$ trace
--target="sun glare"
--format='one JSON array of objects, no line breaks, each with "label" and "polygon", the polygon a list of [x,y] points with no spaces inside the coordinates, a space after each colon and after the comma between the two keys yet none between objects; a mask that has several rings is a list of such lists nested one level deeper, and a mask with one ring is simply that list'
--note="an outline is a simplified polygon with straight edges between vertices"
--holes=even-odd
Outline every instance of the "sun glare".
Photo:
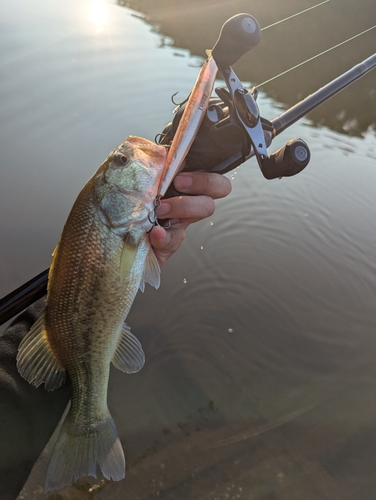
[{"label": "sun glare", "polygon": [[104,25],[108,19],[108,4],[104,1],[98,0],[91,3],[90,8],[90,17],[91,21],[95,24],[98,33],[100,33]]}]

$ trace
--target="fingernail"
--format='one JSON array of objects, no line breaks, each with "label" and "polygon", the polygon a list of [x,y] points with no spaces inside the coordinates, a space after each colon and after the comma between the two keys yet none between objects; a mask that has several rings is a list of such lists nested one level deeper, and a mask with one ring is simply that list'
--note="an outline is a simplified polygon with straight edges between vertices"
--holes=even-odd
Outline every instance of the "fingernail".
[{"label": "fingernail", "polygon": [[175,188],[179,190],[180,189],[188,188],[193,184],[193,180],[191,175],[183,173],[179,175],[175,178],[174,183]]},{"label": "fingernail", "polygon": [[171,204],[167,202],[163,202],[163,200],[161,204],[158,208],[158,209],[157,213],[159,217],[160,216],[166,215],[170,212],[171,208]]}]

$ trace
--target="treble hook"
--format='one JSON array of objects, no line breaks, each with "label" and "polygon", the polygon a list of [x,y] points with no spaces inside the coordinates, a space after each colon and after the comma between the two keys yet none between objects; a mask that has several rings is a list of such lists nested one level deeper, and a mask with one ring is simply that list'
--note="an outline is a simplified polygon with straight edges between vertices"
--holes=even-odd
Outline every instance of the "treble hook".
[{"label": "treble hook", "polygon": [[[171,96],[171,100],[174,105],[178,107],[174,109],[177,109],[187,102],[191,93],[189,94],[187,98],[180,102],[175,102],[174,97],[180,92],[176,92]],[[175,112],[175,111],[176,110],[172,111]]]},{"label": "treble hook", "polygon": [[161,205],[161,201],[160,197],[156,197],[153,204],[153,208],[152,212],[148,214],[148,219],[150,223],[154,226],[159,226],[163,228],[164,229],[169,229],[171,226],[171,219],[166,219],[167,224],[163,225],[159,222],[158,217],[158,209]]}]

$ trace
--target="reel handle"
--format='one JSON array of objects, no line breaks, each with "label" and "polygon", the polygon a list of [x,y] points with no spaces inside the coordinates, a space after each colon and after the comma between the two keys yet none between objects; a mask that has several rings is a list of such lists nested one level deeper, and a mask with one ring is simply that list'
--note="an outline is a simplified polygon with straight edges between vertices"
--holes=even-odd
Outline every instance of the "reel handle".
[{"label": "reel handle", "polygon": [[307,144],[302,139],[294,138],[289,141],[277,151],[269,156],[261,160],[260,168],[265,178],[269,180],[277,178],[288,177],[298,174],[307,166],[310,160],[310,151]]},{"label": "reel handle", "polygon": [[261,38],[261,29],[257,20],[249,14],[242,13],[229,18],[222,27],[218,38],[212,50],[212,56],[220,69],[225,69],[232,65],[246,53],[260,42]]}]

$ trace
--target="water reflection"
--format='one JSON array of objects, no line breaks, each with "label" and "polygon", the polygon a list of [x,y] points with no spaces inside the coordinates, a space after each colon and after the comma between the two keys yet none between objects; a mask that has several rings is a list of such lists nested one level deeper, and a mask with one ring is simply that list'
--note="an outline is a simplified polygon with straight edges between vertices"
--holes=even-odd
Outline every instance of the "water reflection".
[{"label": "water reflection", "polygon": [[[365,30],[376,25],[376,11],[371,0],[361,0],[355,4],[352,0],[332,0],[322,6],[273,27],[264,32],[260,44],[246,55],[235,65],[235,69],[242,81],[247,80],[259,84]],[[274,0],[232,0],[208,0],[204,5],[198,0],[183,0],[176,3],[166,0],[157,3],[150,0],[133,0],[128,3],[148,14],[148,21],[157,25],[159,30],[173,38],[177,46],[189,48],[193,54],[203,55],[206,48],[211,48],[218,35],[221,26],[227,18],[240,12],[248,12],[257,18],[263,28],[319,3],[308,0],[281,2]],[[374,53],[376,35],[375,29],[353,41],[266,85],[262,88],[267,94],[287,107],[292,105]],[[371,73],[317,110],[311,113],[310,117],[317,126],[326,125],[339,132],[350,135],[360,135],[370,129],[374,131],[376,127],[375,117],[376,75]]]}]

